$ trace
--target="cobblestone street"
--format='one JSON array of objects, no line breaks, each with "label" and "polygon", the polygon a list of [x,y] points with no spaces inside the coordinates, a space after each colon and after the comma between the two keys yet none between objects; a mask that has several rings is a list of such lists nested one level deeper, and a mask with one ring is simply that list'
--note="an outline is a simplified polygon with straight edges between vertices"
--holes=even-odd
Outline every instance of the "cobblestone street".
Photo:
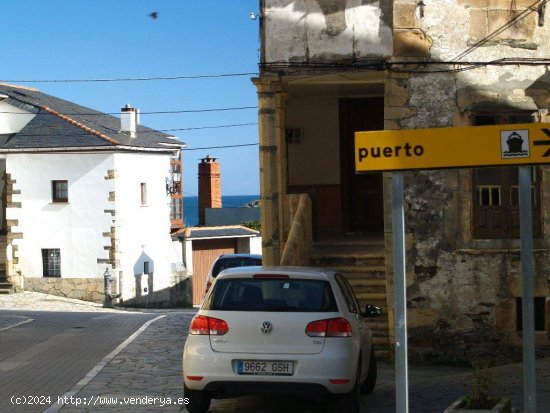
[{"label": "cobblestone street", "polygon": [[[153,317],[135,334],[63,395],[59,395],[60,404],[53,404],[46,412],[80,413],[87,412],[184,412],[181,364],[182,351],[189,323],[194,314],[194,310],[165,311],[151,310]],[[439,366],[423,366],[411,365],[409,373],[410,412],[427,413],[440,413],[464,392],[464,383],[469,383],[470,369]],[[273,396],[253,396],[213,401],[210,413],[273,413],[277,412],[294,413],[333,412],[333,406],[330,400],[317,400],[308,398]],[[0,298],[0,310],[21,310],[31,308],[45,310],[117,312],[122,310],[106,310],[97,305],[35,294],[27,293]],[[379,377],[377,387],[372,395],[362,398],[362,413],[395,413],[395,391],[393,366],[388,361],[380,361],[379,366]],[[522,404],[522,364],[513,364],[493,368],[494,382],[493,393],[511,397],[516,408],[520,408]],[[538,359],[537,366],[538,412],[550,411],[550,359]],[[27,318],[19,317],[14,313],[0,315],[0,332],[4,334],[11,328],[17,329],[20,322],[33,323]]]}]

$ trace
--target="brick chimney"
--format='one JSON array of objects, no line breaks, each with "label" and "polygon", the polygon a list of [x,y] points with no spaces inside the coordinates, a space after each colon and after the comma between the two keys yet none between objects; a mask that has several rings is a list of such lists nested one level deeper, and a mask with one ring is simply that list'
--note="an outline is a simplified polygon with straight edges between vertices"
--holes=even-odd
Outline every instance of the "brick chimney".
[{"label": "brick chimney", "polygon": [[206,158],[203,158],[199,164],[198,181],[199,225],[205,225],[205,208],[222,208],[221,189],[220,166],[216,159],[207,154]]}]

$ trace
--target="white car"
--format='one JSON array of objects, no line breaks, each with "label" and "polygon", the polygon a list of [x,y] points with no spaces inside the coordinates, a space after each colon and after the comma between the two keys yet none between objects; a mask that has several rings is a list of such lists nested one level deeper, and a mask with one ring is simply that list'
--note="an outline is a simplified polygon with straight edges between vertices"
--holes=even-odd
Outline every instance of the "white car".
[{"label": "white car", "polygon": [[333,394],[337,400],[338,412],[359,413],[360,393],[372,393],[376,382],[376,361],[372,347],[372,334],[364,318],[382,314],[380,308],[368,305],[365,312],[361,310],[350,286],[343,275],[328,270],[294,267],[244,267],[225,270],[220,274],[191,323],[183,354],[184,393],[188,403],[186,407],[190,413],[205,413],[209,408],[211,399],[253,393],[306,393]]},{"label": "white car", "polygon": [[222,254],[213,263],[206,277],[205,290],[205,296],[214,282],[218,274],[225,269],[238,267],[251,266],[262,266],[262,256],[258,254]]}]

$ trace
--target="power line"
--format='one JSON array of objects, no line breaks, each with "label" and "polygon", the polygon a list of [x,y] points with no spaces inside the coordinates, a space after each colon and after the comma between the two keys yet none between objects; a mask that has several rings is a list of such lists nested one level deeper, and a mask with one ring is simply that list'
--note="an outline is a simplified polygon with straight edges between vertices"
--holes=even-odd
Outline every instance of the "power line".
[{"label": "power line", "polygon": [[[148,131],[137,131],[138,135],[149,134],[155,134],[159,132],[189,131],[194,130],[198,130],[217,129],[239,127],[253,125],[257,125],[257,122],[250,123],[234,124],[224,125],[204,126],[198,127],[182,128],[160,129],[156,129]],[[81,136],[87,136],[88,134],[83,131],[81,132],[70,133],[60,134],[56,134],[57,137],[68,136],[77,138]],[[43,134],[37,133],[32,134],[28,133],[21,132],[17,134],[23,137],[44,136]],[[103,129],[106,129],[113,133],[117,134],[120,132],[111,128],[103,127]]]},{"label": "power line", "polygon": [[259,124],[257,122],[254,122],[250,123],[244,123],[236,124],[220,125],[208,126],[194,127],[184,128],[164,129],[160,129],[158,130],[164,132],[179,131],[186,131],[197,130],[212,129],[227,128],[238,127],[255,125]]},{"label": "power line", "polygon": [[[242,107],[215,108],[207,109],[176,110],[156,111],[140,111],[139,114],[142,115],[171,114],[192,113],[218,112],[223,111],[237,111],[242,110],[257,109],[259,106],[246,106]],[[114,115],[120,115],[120,112],[77,112],[73,113],[63,113],[64,115],[69,116],[91,116]],[[30,113],[12,112],[4,111],[0,113],[1,114],[28,115],[34,113]],[[47,112],[38,112],[33,115],[39,115],[50,114]],[[32,104],[30,105],[37,106]]]},{"label": "power line", "polygon": [[258,143],[249,143],[247,144],[238,144],[234,145],[216,146],[205,147],[195,148],[182,148],[182,151],[193,151],[197,150],[218,149],[234,148],[252,146],[257,146],[260,144]]},{"label": "power line", "polygon": [[502,33],[510,27],[516,23],[522,20],[532,13],[536,12],[537,10],[535,7],[538,3],[540,8],[544,7],[550,0],[537,0],[529,6],[528,6],[521,12],[506,23],[494,31],[468,48],[458,55],[451,60],[457,60],[462,58],[469,54]]},{"label": "power line", "polygon": [[30,80],[26,79],[8,80],[0,80],[3,83],[81,83],[104,82],[120,82],[143,81],[153,81],[176,80],[204,79],[211,78],[243,77],[246,76],[257,76],[258,72],[247,72],[243,73],[220,74],[206,75],[192,75],[170,76],[146,77],[111,78],[81,79],[40,79]]}]

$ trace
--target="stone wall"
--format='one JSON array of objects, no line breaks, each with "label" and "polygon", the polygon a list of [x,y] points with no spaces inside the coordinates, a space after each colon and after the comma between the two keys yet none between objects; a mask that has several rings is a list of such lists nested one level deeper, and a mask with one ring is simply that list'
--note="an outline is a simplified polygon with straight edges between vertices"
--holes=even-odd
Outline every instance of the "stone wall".
[{"label": "stone wall", "polygon": [[[405,189],[409,342],[411,359],[433,361],[460,362],[487,355],[498,355],[505,358],[520,356],[521,337],[516,324],[516,309],[521,292],[520,245],[518,239],[480,240],[473,238],[471,169],[409,172],[405,174]],[[389,73],[385,93],[385,129],[408,129],[473,125],[473,116],[480,113],[527,112],[534,114],[537,121],[550,122],[550,76],[544,66],[514,65],[476,67],[461,71],[459,66],[441,64],[435,67],[421,63],[431,60],[447,61],[458,57],[464,60],[488,61],[504,57],[531,58],[547,56],[547,43],[540,41],[550,32],[548,16],[543,26],[537,26],[536,12],[511,25],[506,24],[525,11],[532,2],[516,1],[512,11],[510,1],[483,2],[466,0],[427,3],[421,19],[417,5],[402,0],[394,3],[394,60],[408,63]],[[541,167],[542,238],[535,240],[534,264],[535,280],[535,297],[546,297],[546,330],[535,333],[539,350],[548,351],[550,347],[550,245],[549,239],[550,177],[549,167]],[[385,225],[387,250],[391,252],[391,174],[385,174]],[[388,288],[388,303],[393,306],[393,272],[391,260],[387,260]]]},{"label": "stone wall", "polygon": [[[58,296],[94,302],[103,302],[104,298],[104,282],[103,278],[81,278],[33,277],[24,277],[24,290],[38,292]],[[112,289],[112,293],[117,294],[116,288],[118,284],[117,279],[113,276]]]},{"label": "stone wall", "polygon": [[180,277],[173,286],[157,291],[152,291],[146,295],[142,295],[122,301],[120,304],[124,306],[133,307],[160,308],[180,307],[187,308],[192,307],[192,278],[186,276],[184,277]]},{"label": "stone wall", "polygon": [[[94,302],[104,302],[104,283],[103,278],[86,278],[24,277],[24,290],[43,293],[58,296]],[[179,307],[191,307],[192,303],[192,285],[189,277],[185,276],[174,276],[174,286],[157,291],[153,291],[147,295],[142,295],[126,300],[114,300],[114,302],[123,306],[136,307],[154,307],[158,308]],[[112,294],[118,294],[117,290],[118,282],[116,277],[113,277],[112,286]]]}]

